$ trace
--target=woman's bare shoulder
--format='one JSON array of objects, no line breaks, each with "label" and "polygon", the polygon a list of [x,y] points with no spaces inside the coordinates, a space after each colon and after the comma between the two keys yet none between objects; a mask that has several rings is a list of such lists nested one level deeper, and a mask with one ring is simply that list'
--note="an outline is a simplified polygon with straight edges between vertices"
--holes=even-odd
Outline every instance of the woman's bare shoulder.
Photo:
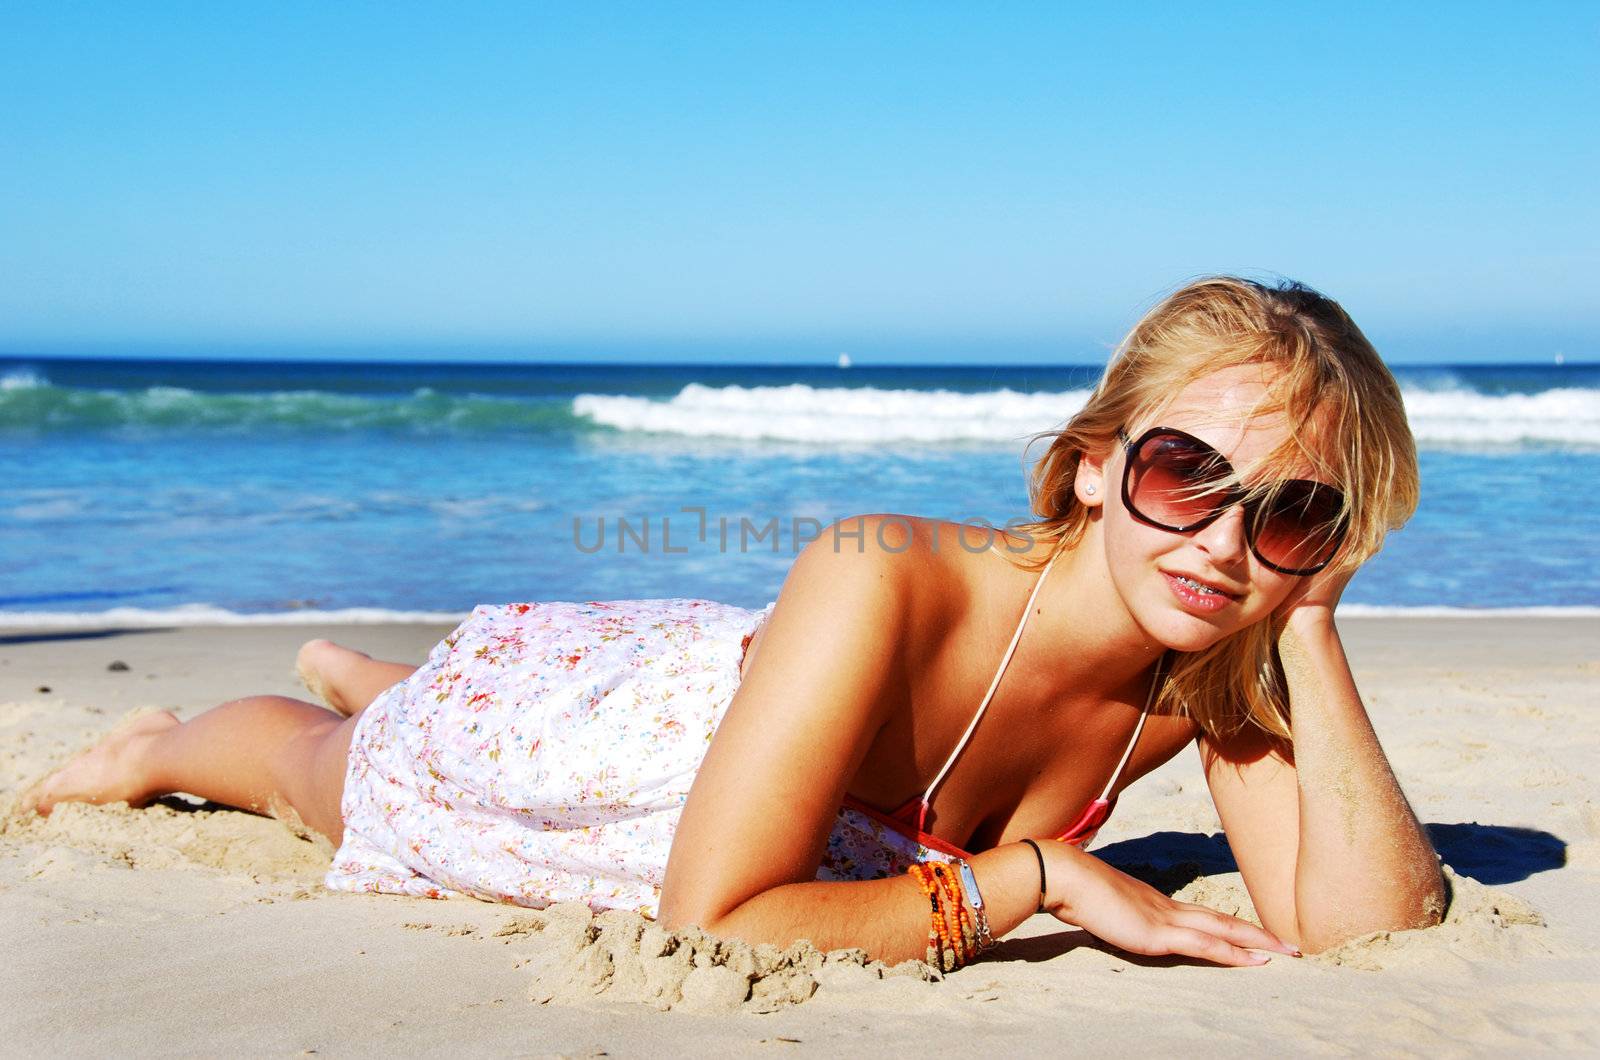
[{"label": "woman's bare shoulder", "polygon": [[[873,597],[882,609],[871,621],[877,647],[888,652],[903,644],[905,635],[953,630],[984,597],[991,578],[1018,576],[1011,555],[1026,547],[1025,539],[991,528],[898,513],[868,513],[843,518],[825,528],[800,551],[783,585],[774,612],[837,611],[835,600],[853,596],[867,582],[875,583]],[[754,633],[744,660],[744,674],[752,667],[773,618],[769,616]]]},{"label": "woman's bare shoulder", "polygon": [[937,520],[892,513],[872,513],[845,517],[826,527],[800,551],[785,580],[772,618],[780,612],[814,608],[838,618],[836,601],[848,598],[876,600],[881,611],[869,619],[889,637],[915,624],[920,603],[948,589],[952,573],[940,552],[942,532]]},{"label": "woman's bare shoulder", "polygon": [[995,528],[902,514],[878,513],[842,519],[809,546],[852,558],[827,565],[831,571],[882,578],[891,583],[897,609],[907,620],[901,628],[926,633],[951,630],[996,600],[1006,600],[1016,593],[1016,586],[1029,583],[1038,576],[1019,563],[1040,547],[1027,538]]},{"label": "woman's bare shoulder", "polygon": [[920,543],[927,533],[916,518],[891,514],[865,514],[843,518],[824,528],[798,555],[780,593],[778,607],[783,608],[786,594],[826,607],[829,594],[814,589],[840,589],[874,582],[879,597],[887,606],[904,605],[910,591],[927,571],[920,557],[924,550]]},{"label": "woman's bare shoulder", "polygon": [[864,514],[844,518],[822,529],[798,554],[785,579],[772,612],[754,632],[743,659],[741,678],[750,673],[769,636],[770,628],[782,617],[786,624],[840,621],[842,601],[853,600],[857,608],[870,605],[872,613],[852,616],[871,637],[870,648],[876,653],[893,652],[902,630],[912,623],[897,620],[909,619],[916,587],[927,580],[931,572],[922,558],[929,532],[915,517],[886,514]]},{"label": "woman's bare shoulder", "polygon": [[889,583],[904,607],[924,603],[937,608],[968,599],[984,572],[984,565],[993,562],[990,545],[999,539],[994,531],[939,519],[893,513],[873,513],[846,517],[824,529],[804,552],[823,552],[841,558],[821,563],[813,559],[805,565],[808,571],[821,567],[834,577],[877,577]]}]

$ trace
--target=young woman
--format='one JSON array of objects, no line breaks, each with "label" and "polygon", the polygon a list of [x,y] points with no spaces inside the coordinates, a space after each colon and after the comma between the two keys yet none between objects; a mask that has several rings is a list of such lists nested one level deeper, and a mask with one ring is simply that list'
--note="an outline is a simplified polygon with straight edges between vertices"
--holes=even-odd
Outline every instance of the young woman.
[{"label": "young woman", "polygon": [[[1089,402],[1050,442],[1029,483],[1038,520],[1002,534],[931,520],[875,515],[841,521],[800,552],[775,603],[757,613],[700,599],[481,606],[415,670],[316,640],[302,649],[302,669],[335,711],[279,696],[237,699],[182,724],[169,713],[145,716],[39,784],[24,801],[44,814],[59,800],[144,802],[175,790],[278,815],[291,811],[337,845],[329,886],[430,896],[454,892],[534,906],[575,898],[754,941],[860,947],[889,961],[918,956],[957,965],[1040,909],[1128,951],[1247,965],[1374,931],[1436,923],[1445,901],[1437,860],[1375,737],[1342,650],[1333,610],[1348,579],[1416,505],[1417,467],[1398,388],[1372,347],[1339,305],[1306,288],[1214,276],[1182,287],[1150,311],[1122,342]],[[1083,852],[1120,790],[1193,743],[1263,928],[1165,896]]]}]

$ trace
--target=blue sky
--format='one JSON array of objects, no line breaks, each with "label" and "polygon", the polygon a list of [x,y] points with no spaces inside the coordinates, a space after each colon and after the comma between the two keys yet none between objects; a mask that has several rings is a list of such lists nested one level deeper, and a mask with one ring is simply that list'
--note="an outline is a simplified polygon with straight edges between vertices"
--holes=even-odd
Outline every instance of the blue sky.
[{"label": "blue sky", "polygon": [[1391,360],[1538,360],[1600,357],[1600,216],[1594,115],[1600,112],[1600,5],[1157,5],[1115,12],[1063,4],[58,4],[0,6],[0,351],[11,353],[297,353],[534,358],[803,359],[1022,361],[1098,359],[1145,306],[1185,278],[1217,270],[1294,276],[1339,299]]}]

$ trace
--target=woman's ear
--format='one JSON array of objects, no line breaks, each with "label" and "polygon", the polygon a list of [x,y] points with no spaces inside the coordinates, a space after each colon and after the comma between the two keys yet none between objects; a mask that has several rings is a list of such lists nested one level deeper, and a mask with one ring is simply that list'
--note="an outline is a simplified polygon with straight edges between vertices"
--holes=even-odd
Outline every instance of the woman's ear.
[{"label": "woman's ear", "polygon": [[1080,458],[1074,482],[1075,496],[1079,503],[1089,508],[1096,508],[1104,503],[1106,490],[1104,461],[1096,455],[1085,453]]}]

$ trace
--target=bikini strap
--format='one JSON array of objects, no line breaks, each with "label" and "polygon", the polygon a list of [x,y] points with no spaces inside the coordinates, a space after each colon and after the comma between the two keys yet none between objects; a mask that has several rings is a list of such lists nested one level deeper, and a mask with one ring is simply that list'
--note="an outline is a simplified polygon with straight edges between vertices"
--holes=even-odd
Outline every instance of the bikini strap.
[{"label": "bikini strap", "polygon": [[1166,657],[1164,653],[1157,661],[1146,700],[1130,739],[1117,766],[1099,797],[1099,801],[1107,801],[1125,769],[1137,744],[1154,702],[1162,677],[1162,665]]},{"label": "bikini strap", "polygon": [[923,794],[918,808],[917,827],[918,832],[926,832],[925,819],[932,796],[945,778],[966,746],[987,709],[1019,642],[1033,607],[1034,602],[1045,578],[1060,552],[1052,555],[1041,572],[1031,592],[1010,642],[1001,660],[989,687],[975,714],[954,750]]}]

